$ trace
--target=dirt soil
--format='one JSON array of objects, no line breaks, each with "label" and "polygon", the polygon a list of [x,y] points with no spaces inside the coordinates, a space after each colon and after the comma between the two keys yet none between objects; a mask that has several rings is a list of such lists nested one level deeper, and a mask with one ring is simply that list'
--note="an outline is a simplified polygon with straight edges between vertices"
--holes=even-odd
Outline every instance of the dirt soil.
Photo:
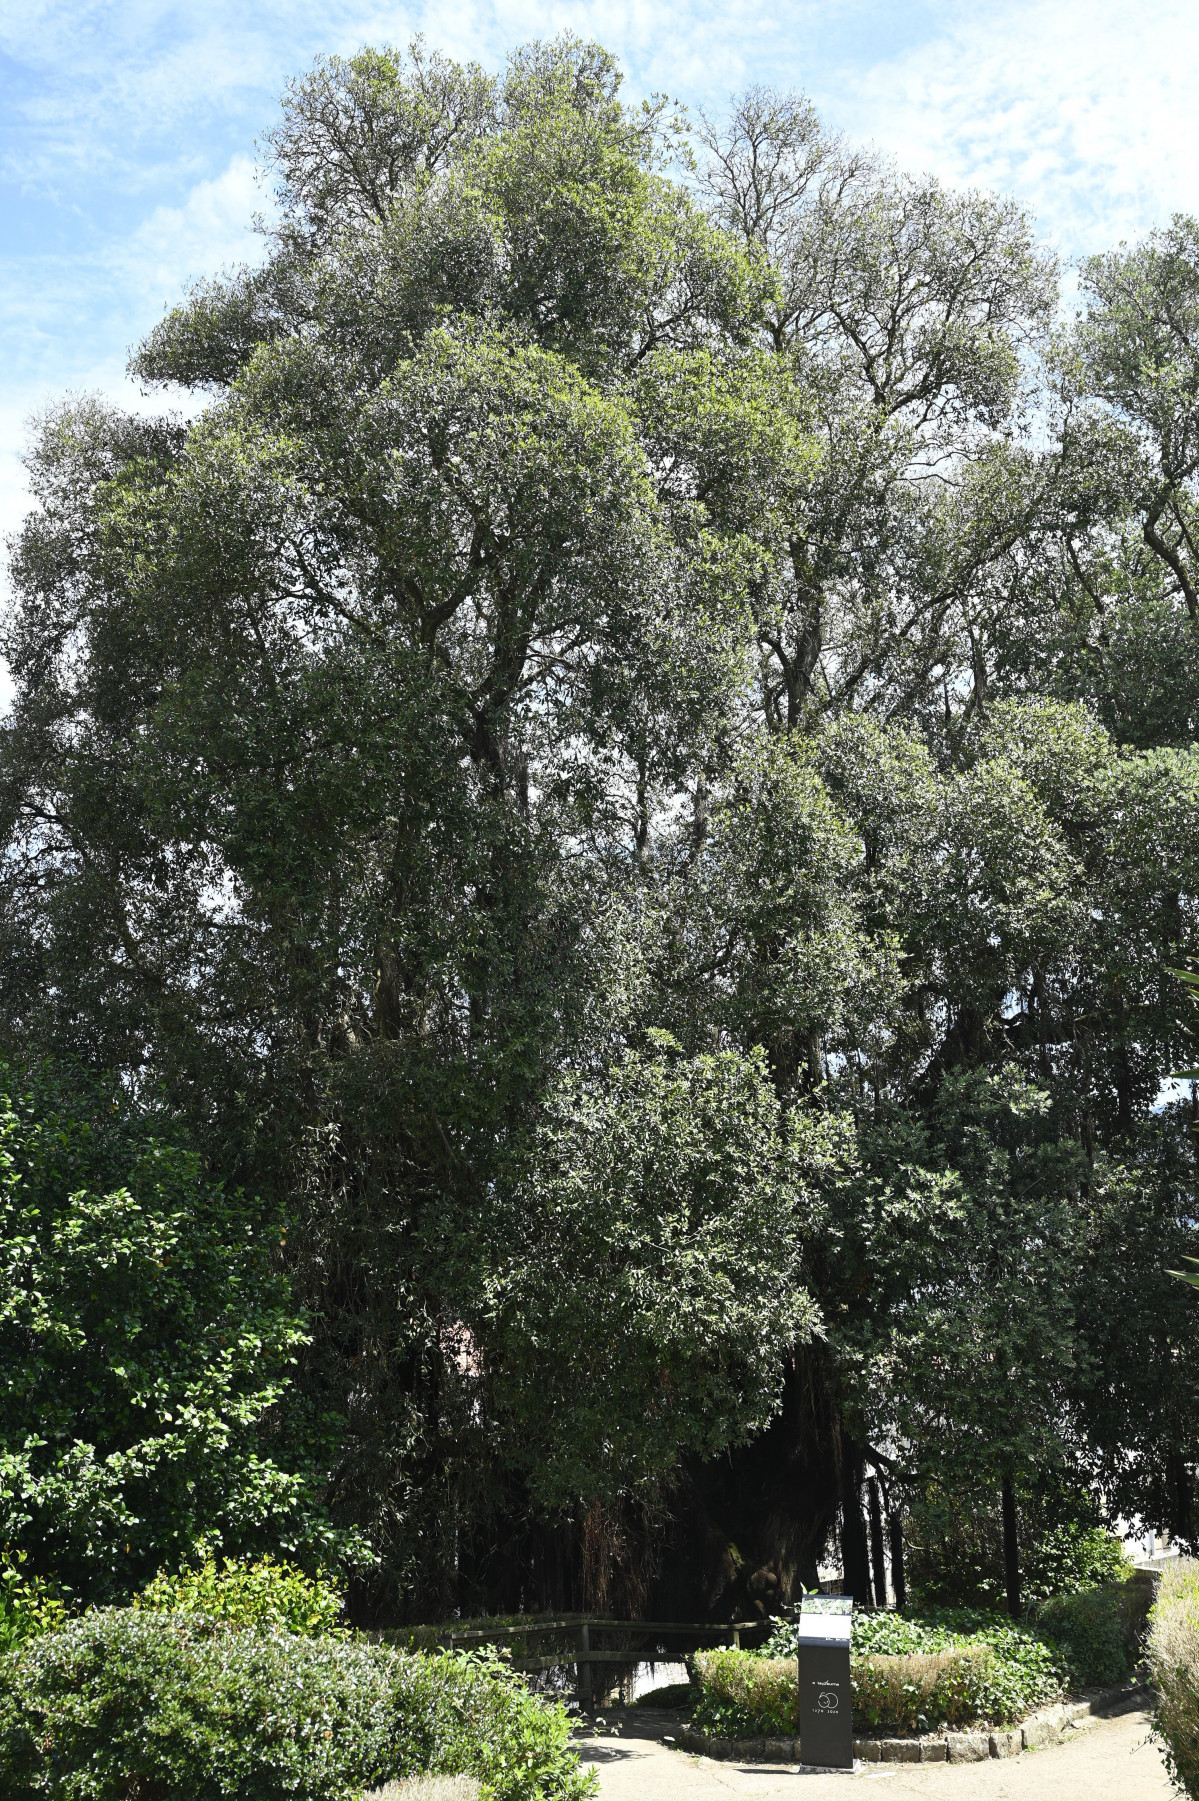
[{"label": "dirt soil", "polygon": [[802,1775],[795,1766],[717,1761],[686,1754],[662,1741],[677,1730],[680,1717],[635,1709],[621,1709],[608,1712],[603,1723],[585,1728],[581,1741],[582,1757],[599,1771],[601,1801],[732,1801],[739,1796],[758,1801],[846,1801],[847,1791],[865,1784],[882,1785],[878,1801],[937,1797],[939,1801],[1168,1801],[1174,1793],[1157,1744],[1149,1736],[1148,1716],[1141,1711],[1094,1722],[1065,1743],[1008,1759],[965,1765],[866,1764],[852,1774]]}]

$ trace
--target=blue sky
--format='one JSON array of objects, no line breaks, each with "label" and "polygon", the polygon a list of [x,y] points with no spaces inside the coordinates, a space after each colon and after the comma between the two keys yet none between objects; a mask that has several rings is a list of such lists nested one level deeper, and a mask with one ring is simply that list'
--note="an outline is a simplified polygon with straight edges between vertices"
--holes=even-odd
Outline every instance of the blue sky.
[{"label": "blue sky", "polygon": [[682,0],[671,8],[641,0],[435,0],[403,7],[358,0],[176,0],[0,0],[0,533],[13,529],[26,505],[19,455],[31,415],[66,391],[100,391],[138,401],[122,374],[128,349],[192,277],[258,254],[248,222],[263,196],[254,179],[254,137],[272,122],[279,89],[320,51],[350,51],[365,42],[406,42],[416,29],[448,51],[498,67],[508,46],[567,28],[600,39],[623,58],[630,96],[661,89],[688,103],[718,110],[733,90],[755,81],[805,88],[833,126],[888,150],[906,167],[1016,193],[1067,258],[1138,234],[1178,210],[1199,210],[1195,91],[1199,90],[1199,9],[1194,0],[1142,0],[1140,7],[1094,0],[996,0],[991,4],[880,4],[878,0],[724,0]]}]

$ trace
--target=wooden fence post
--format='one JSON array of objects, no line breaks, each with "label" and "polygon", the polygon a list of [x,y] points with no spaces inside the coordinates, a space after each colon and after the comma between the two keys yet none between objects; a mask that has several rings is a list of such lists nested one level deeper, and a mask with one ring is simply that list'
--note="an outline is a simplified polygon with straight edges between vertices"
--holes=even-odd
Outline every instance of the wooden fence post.
[{"label": "wooden fence post", "polygon": [[[581,1661],[576,1665],[577,1677],[577,1689],[580,1706],[588,1710],[592,1702],[592,1664],[588,1661]],[[582,1654],[590,1654],[589,1624],[585,1622],[578,1627],[576,1650]]]}]

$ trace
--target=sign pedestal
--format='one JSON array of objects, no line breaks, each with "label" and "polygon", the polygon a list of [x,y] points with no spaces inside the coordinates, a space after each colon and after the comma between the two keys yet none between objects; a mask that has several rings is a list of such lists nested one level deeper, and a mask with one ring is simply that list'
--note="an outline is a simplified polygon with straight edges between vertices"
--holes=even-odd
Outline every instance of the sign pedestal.
[{"label": "sign pedestal", "polygon": [[853,1770],[853,1739],[850,1670],[850,1641],[852,1625],[852,1596],[804,1596],[798,1630],[798,1650],[800,1749],[804,1766],[835,1770]]}]

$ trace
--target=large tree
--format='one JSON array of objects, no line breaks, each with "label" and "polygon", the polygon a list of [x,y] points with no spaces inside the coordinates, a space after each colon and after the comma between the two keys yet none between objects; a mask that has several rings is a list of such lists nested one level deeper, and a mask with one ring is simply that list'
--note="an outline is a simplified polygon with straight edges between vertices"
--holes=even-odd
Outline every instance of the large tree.
[{"label": "large tree", "polygon": [[[194,424],[145,423],[84,403],[48,419],[34,461],[39,507],[21,538],[7,647],[19,694],[5,737],[5,1020],[9,1034],[162,1089],[217,1171],[260,1189],[293,1215],[294,1275],[317,1323],[304,1377],[312,1406],[342,1422],[325,1492],[336,1517],[371,1529],[389,1582],[411,1584],[420,1606],[451,1604],[453,1576],[523,1502],[531,1451],[559,1421],[565,1475],[531,1481],[534,1502],[571,1512],[661,1482],[687,1448],[710,1452],[757,1428],[770,1413],[784,1351],[812,1326],[796,1258],[806,1163],[748,1044],[709,1060],[650,1039],[641,968],[668,929],[638,872],[663,807],[686,804],[745,677],[744,595],[779,500],[805,478],[814,454],[794,387],[746,341],[763,276],[657,169],[657,120],[622,108],[608,57],[570,41],[517,55],[499,85],[420,52],[325,63],[291,91],[275,144],[283,216],[261,267],[197,289],[136,354],[143,379],[215,390]],[[587,1427],[587,1382],[520,1375],[570,1327],[570,1293],[531,1282],[561,1262],[596,1341],[576,1348],[603,1393],[644,1365],[644,1393],[613,1442]],[[800,846],[814,891],[813,956],[854,957],[853,934],[816,841]],[[579,1191],[592,1238],[648,1210],[624,1255],[585,1260],[561,1209]],[[609,1119],[632,1136],[626,1156],[603,1174]],[[667,1331],[661,1309],[691,1284],[696,1305]],[[626,1301],[658,1257],[663,1298]],[[695,1108],[695,1146],[685,1154],[670,1121]]]},{"label": "large tree", "polygon": [[[208,396],[187,423],[72,403],[45,419],[31,461],[37,505],[16,545],[5,641],[17,697],[0,739],[0,1035],[9,1048],[108,1071],[189,1135],[206,1172],[286,1215],[288,1272],[311,1323],[298,1377],[334,1520],[366,1529],[378,1555],[363,1611],[583,1601],[742,1610],[809,1580],[837,1517],[852,1583],[869,1587],[859,1488],[873,1468],[893,1510],[950,1471],[1015,1492],[1050,1477],[1189,1519],[1187,1384],[1128,1423],[1120,1358],[1178,1359],[1142,1309],[1111,1314],[1110,1247],[1153,1260],[1136,1212],[1149,1204],[1180,1255],[1190,1228],[1178,1118],[1151,1113],[1180,1038],[1162,965],[1196,950],[1199,839],[1186,667],[1162,699],[1189,569],[1188,357],[1160,326],[1189,280],[1188,230],[1090,270],[1092,312],[1069,344],[1051,334],[1055,267],[1013,204],[913,180],[826,137],[807,104],[757,92],[694,139],[694,177],[665,107],[626,108],[607,53],[570,39],[517,51],[499,80],[416,47],[326,59],[290,87],[269,145],[280,203],[259,264],[198,285],[133,355],[146,388]],[[1133,627],[1154,649],[1136,688]]]}]

